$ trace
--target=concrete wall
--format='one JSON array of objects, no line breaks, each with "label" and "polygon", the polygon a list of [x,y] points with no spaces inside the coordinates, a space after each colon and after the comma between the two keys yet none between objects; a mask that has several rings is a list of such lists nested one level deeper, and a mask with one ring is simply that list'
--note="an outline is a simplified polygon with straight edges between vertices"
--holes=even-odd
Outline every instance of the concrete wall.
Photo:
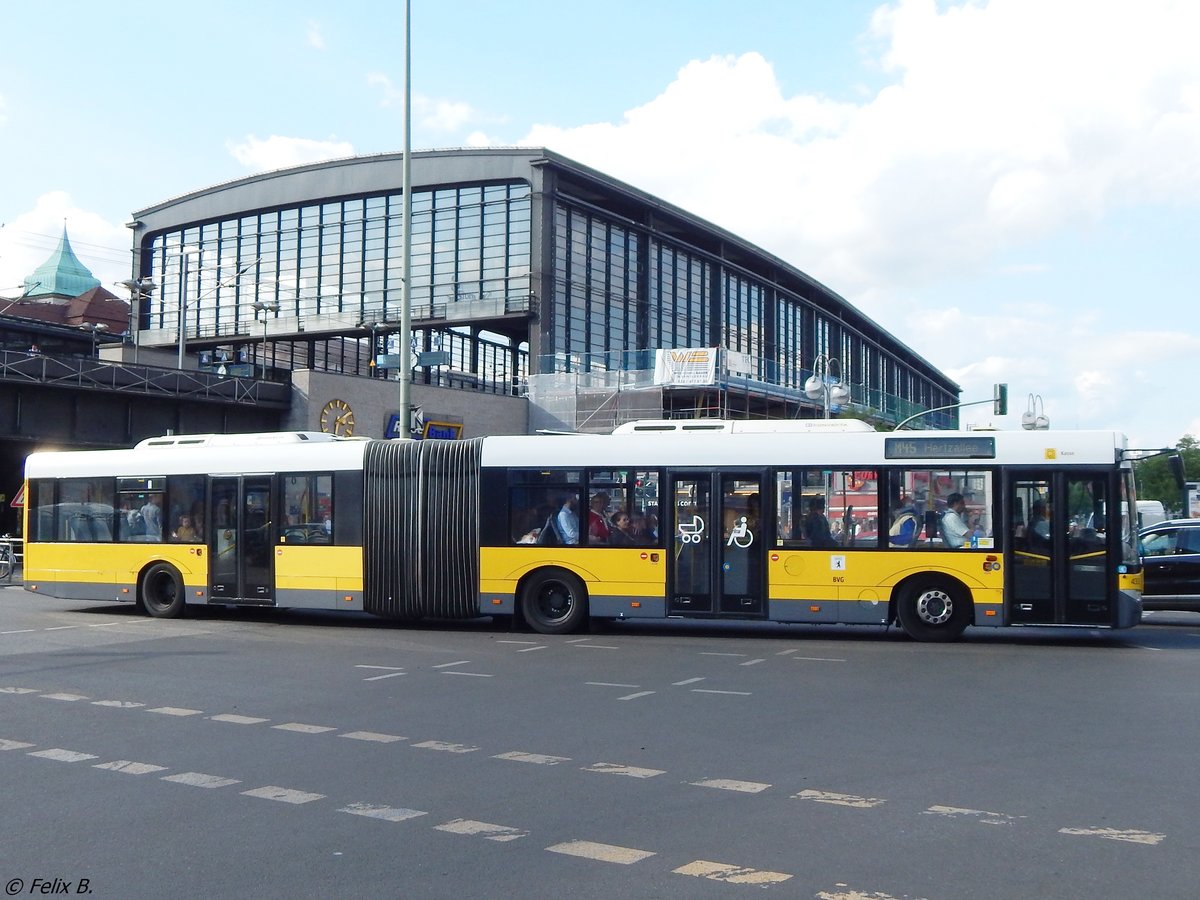
[{"label": "concrete wall", "polygon": [[[354,436],[383,438],[391,415],[399,413],[399,387],[397,381],[349,376],[310,370],[297,370],[292,373],[292,405],[281,426],[283,430],[320,431],[321,411],[329,401],[337,399],[349,404],[354,414]],[[411,390],[411,403],[421,408],[424,420],[464,424],[463,438],[497,434],[527,434],[529,425],[529,404],[525,398],[413,384]]]}]

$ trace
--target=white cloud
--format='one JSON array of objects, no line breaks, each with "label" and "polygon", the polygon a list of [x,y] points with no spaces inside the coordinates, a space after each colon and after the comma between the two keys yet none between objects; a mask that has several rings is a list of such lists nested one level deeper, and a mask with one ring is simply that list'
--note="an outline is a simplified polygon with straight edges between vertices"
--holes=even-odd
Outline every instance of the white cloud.
[{"label": "white cloud", "polygon": [[[494,124],[506,121],[501,117],[484,114],[465,102],[431,97],[415,92],[412,99],[414,125],[428,131],[447,133],[459,131],[465,127],[483,124]],[[381,107],[398,106],[402,111],[404,99],[403,91],[395,86],[390,77],[383,73],[375,72],[367,74],[367,85],[379,89]],[[473,136],[480,137],[476,131]]]},{"label": "white cloud", "polygon": [[306,35],[306,39],[309,46],[318,50],[322,50],[326,49],[326,43],[322,32],[319,23],[314,20],[310,20],[307,25]]},{"label": "white cloud", "polygon": [[248,135],[241,143],[227,141],[227,148],[240,164],[256,171],[272,170],[331,159],[348,157],[354,154],[353,146],[349,142],[332,140],[324,141],[274,135],[263,140],[253,135]]},{"label": "white cloud", "polygon": [[121,297],[125,293],[113,284],[131,276],[131,233],[120,223],[108,222],[95,213],[78,208],[66,192],[54,190],[39,197],[33,208],[4,223],[0,231],[0,296],[13,297],[21,293],[23,280],[48,258],[57,246],[65,223],[72,248],[81,261],[107,289]]}]

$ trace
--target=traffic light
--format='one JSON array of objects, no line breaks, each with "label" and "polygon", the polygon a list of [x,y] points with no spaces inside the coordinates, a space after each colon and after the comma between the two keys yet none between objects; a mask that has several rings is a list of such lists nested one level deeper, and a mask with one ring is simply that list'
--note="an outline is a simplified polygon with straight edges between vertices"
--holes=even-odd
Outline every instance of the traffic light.
[{"label": "traffic light", "polygon": [[1002,416],[1007,414],[1008,388],[1007,384],[999,383],[994,385],[994,414],[998,416]]}]

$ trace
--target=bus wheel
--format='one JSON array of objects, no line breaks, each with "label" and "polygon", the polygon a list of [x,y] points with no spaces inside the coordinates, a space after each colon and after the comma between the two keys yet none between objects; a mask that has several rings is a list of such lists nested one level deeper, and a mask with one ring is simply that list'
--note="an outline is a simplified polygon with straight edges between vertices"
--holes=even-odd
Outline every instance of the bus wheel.
[{"label": "bus wheel", "polygon": [[942,579],[919,579],[910,583],[900,594],[897,604],[898,616],[903,630],[913,639],[923,641],[951,641],[957,639],[969,624],[971,615],[971,605],[963,589]]},{"label": "bus wheel", "polygon": [[522,591],[521,599],[522,611],[527,622],[535,631],[544,634],[561,634],[573,632],[581,626],[587,617],[586,589],[578,577],[562,569],[550,568],[535,573],[526,583]]},{"label": "bus wheel", "polygon": [[151,566],[142,577],[140,593],[140,598],[143,608],[151,617],[173,618],[182,615],[185,601],[184,588],[181,576],[173,566],[165,563],[158,563]]}]

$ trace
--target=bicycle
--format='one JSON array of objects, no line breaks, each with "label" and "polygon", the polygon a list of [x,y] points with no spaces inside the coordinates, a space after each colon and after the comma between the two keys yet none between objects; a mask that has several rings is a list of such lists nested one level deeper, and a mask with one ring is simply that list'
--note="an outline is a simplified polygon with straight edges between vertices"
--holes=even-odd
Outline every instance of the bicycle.
[{"label": "bicycle", "polygon": [[11,583],[13,573],[16,567],[14,549],[8,535],[0,536],[0,579],[7,583]]}]

